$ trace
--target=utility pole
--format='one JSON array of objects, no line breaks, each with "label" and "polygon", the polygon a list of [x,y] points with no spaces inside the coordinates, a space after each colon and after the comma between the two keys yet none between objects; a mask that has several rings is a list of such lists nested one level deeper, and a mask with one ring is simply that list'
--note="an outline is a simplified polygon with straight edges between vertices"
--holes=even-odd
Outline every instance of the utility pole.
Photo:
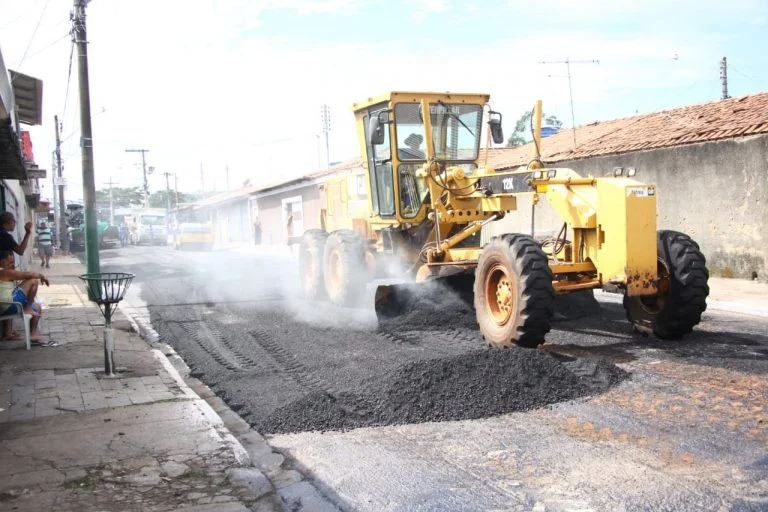
[{"label": "utility pole", "polygon": [[[574,107],[572,88],[572,81],[570,69],[570,65],[578,63],[599,64],[599,60],[572,60],[568,57],[563,61],[540,61],[539,64],[566,64],[568,83],[569,87],[570,105],[572,117],[573,139],[574,149],[577,145],[576,138],[576,129]],[[549,75],[551,78],[553,75]]]},{"label": "utility pole", "polygon": [[109,185],[109,190],[110,212],[110,225],[114,225],[114,209],[113,190],[112,186],[120,183],[113,182],[111,176],[110,177],[109,182],[105,183]]},{"label": "utility pole", "polygon": [[[171,201],[169,179],[172,174],[168,172],[163,173],[166,180],[166,238],[170,232]],[[177,208],[178,208],[178,203],[176,204]]]},{"label": "utility pole", "polygon": [[326,169],[330,168],[329,143],[329,133],[331,129],[330,110],[328,104],[322,104],[321,107],[321,127],[324,134],[325,139],[326,151]]},{"label": "utility pole", "polygon": [[204,172],[203,164],[201,161],[200,165],[200,169],[201,189],[201,198],[205,198],[204,174]]},{"label": "utility pole", "polygon": [[95,205],[95,189],[92,128],[91,123],[90,100],[87,52],[86,23],[85,9],[89,0],[74,0],[74,8],[71,16],[73,23],[73,32],[77,48],[80,109],[81,135],[80,141],[82,161],[83,191],[85,214],[86,269],[88,274],[99,273],[100,269],[98,246],[99,246]]},{"label": "utility pole", "polygon": [[170,191],[169,178],[172,174],[173,173],[166,172],[162,174],[166,177],[166,204],[167,212],[169,215],[171,208],[171,200]]},{"label": "utility pole", "polygon": [[228,191],[230,191],[229,169],[228,165],[225,165],[226,181],[227,192]]},{"label": "utility pole", "polygon": [[[61,124],[59,123],[58,116],[55,116],[55,133],[56,147],[55,152],[58,183],[57,206],[57,218],[58,216],[57,229],[58,233],[57,235],[61,248],[65,254],[69,252],[69,240],[67,235],[66,212],[66,205],[64,197],[63,168],[61,160],[61,142],[60,138],[61,132]],[[56,196],[56,187],[54,187],[54,196]]]},{"label": "utility pole", "polygon": [[177,207],[178,209],[179,203],[178,182],[177,176],[178,175],[174,173],[174,180],[175,198]]},{"label": "utility pole", "polygon": [[142,161],[143,177],[144,199],[144,207],[148,207],[149,197],[149,192],[146,161],[145,154],[150,151],[147,149],[126,149],[125,152],[134,153],[141,153]]},{"label": "utility pole", "polygon": [[724,100],[730,98],[728,94],[727,64],[726,57],[723,57],[720,64],[720,76],[722,87],[722,99]]}]

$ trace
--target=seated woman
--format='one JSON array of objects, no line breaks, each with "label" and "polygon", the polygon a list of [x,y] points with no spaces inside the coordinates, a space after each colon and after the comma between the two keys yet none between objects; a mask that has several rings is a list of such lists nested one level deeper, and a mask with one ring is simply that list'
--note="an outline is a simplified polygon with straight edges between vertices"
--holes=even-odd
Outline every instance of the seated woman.
[{"label": "seated woman", "polygon": [[[9,251],[0,251],[0,302],[7,303],[18,302],[22,304],[25,313],[32,315],[30,326],[30,340],[39,342],[41,338],[38,330],[39,319],[42,314],[42,309],[39,303],[34,303],[38,288],[38,281],[49,286],[47,278],[42,274],[34,272],[23,272],[15,270],[15,261],[13,253]],[[3,326],[3,333],[2,338],[8,340],[21,339],[13,334],[11,320],[6,320]],[[11,314],[16,305],[11,305],[0,313]],[[21,281],[18,285],[14,285],[14,281]]]}]

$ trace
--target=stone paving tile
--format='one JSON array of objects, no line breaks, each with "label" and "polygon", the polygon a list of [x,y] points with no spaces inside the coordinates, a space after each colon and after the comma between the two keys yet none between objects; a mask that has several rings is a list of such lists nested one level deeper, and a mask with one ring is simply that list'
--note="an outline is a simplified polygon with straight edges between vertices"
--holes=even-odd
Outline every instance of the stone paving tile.
[{"label": "stone paving tile", "polygon": [[61,398],[59,408],[64,412],[81,412],[85,410],[85,406],[82,397],[77,399]]},{"label": "stone paving tile", "polygon": [[35,404],[35,409],[34,416],[39,417],[59,415],[62,412],[59,408],[59,398],[49,399],[45,399],[37,400]]},{"label": "stone paving tile", "polygon": [[138,392],[136,393],[130,393],[128,396],[132,404],[136,404],[149,403],[155,401],[149,393],[145,392]]},{"label": "stone paving tile", "polygon": [[116,391],[121,390],[125,387],[124,383],[117,379],[100,379],[99,382],[100,386],[103,391]]},{"label": "stone paving tile", "polygon": [[38,389],[45,389],[56,388],[57,385],[56,380],[52,379],[48,380],[37,380],[35,383],[35,388]]},{"label": "stone paving tile", "polygon": [[46,381],[55,379],[54,370],[36,370],[31,372],[30,372],[34,377],[35,381]]},{"label": "stone paving tile", "polygon": [[34,404],[26,403],[21,404],[15,404],[11,406],[10,411],[10,421],[21,421],[26,420],[33,419],[35,415],[35,411]]},{"label": "stone paving tile", "polygon": [[35,400],[45,399],[52,398],[59,398],[60,394],[58,389],[54,387],[55,388],[38,389],[35,393]]},{"label": "stone paving tile", "polygon": [[107,403],[109,408],[118,407],[122,407],[131,405],[131,401],[128,395],[121,394],[107,399]]},{"label": "stone paving tile", "polygon": [[165,400],[170,400],[176,398],[177,396],[169,391],[166,391],[162,392],[150,392],[149,394],[152,398],[154,401]]},{"label": "stone paving tile", "polygon": [[82,394],[85,410],[92,410],[104,408],[108,407],[107,399],[102,391],[95,392],[85,392]]}]

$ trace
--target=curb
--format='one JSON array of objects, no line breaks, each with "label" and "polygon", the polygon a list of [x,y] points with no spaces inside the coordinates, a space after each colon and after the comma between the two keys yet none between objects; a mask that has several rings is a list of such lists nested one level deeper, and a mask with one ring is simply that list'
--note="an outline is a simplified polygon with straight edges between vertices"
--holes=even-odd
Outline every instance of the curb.
[{"label": "curb", "polygon": [[[159,344],[171,350],[170,356],[178,359],[183,368],[187,368],[185,361],[171,346],[159,340],[159,336],[149,322],[135,317],[130,310],[136,311],[135,307],[121,304],[120,309],[140,338],[149,344],[153,355],[173,378],[184,393],[186,398],[200,401],[205,413],[218,421],[213,426],[226,444],[230,446],[240,467],[257,474],[269,490],[254,497],[255,501],[254,510],[278,510],[332,512],[340,510],[334,502],[325,496],[307,476],[290,467],[281,467],[285,457],[272,448],[265,439],[219,398],[215,397],[222,405],[227,413],[246,426],[246,433],[231,427],[207,399],[200,396],[187,382],[163,350],[152,348],[151,344]],[[254,459],[262,457],[268,452],[267,461]],[[202,386],[208,389],[205,384],[194,379]]]},{"label": "curb", "polygon": [[[707,310],[719,311],[768,318],[768,309],[752,307],[737,302],[714,300],[708,297],[707,302]],[[595,289],[595,298],[601,301],[621,304],[623,299],[621,294],[609,293],[599,289]]]}]

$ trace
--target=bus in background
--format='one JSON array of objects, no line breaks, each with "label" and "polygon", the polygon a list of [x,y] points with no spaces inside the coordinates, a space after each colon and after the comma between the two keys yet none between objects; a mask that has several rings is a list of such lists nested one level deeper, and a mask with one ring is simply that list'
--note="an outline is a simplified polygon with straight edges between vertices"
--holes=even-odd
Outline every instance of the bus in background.
[{"label": "bus in background", "polygon": [[174,249],[191,249],[212,250],[214,243],[214,239],[212,225],[208,220],[203,212],[194,205],[183,205],[173,212]]}]

